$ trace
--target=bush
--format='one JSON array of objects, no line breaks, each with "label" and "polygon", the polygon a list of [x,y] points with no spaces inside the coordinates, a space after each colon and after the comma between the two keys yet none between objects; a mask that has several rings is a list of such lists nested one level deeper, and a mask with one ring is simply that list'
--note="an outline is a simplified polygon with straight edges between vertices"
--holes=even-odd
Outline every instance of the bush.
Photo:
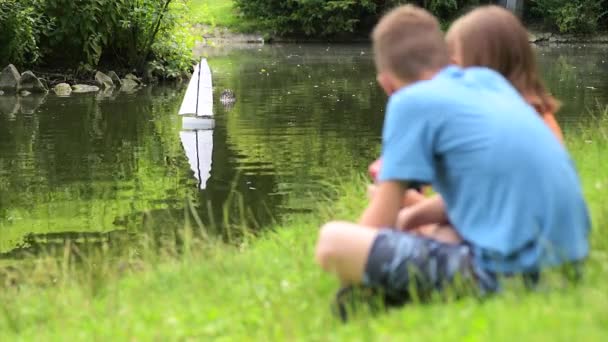
[{"label": "bush", "polygon": [[449,20],[461,13],[464,8],[479,4],[480,0],[421,0],[417,1],[395,0],[289,0],[285,1],[275,0],[235,0],[236,7],[242,13],[243,17],[259,24],[257,28],[274,34],[283,35],[328,36],[345,33],[361,32],[367,34],[370,28],[385,11],[404,3],[414,3],[427,9],[443,20]]},{"label": "bush", "polygon": [[591,33],[597,31],[599,22],[605,13],[606,7],[603,0],[531,0],[531,13],[542,19],[549,25],[556,28],[562,33]]},{"label": "bush", "polygon": [[360,23],[362,18],[375,15],[377,8],[375,1],[369,0],[287,0],[235,0],[235,5],[242,13],[244,17],[257,22],[260,29],[279,35],[325,36],[348,32],[354,32]]},{"label": "bush", "polygon": [[4,66],[10,62],[21,64],[22,63],[36,63],[40,57],[40,52],[38,46],[38,42],[43,22],[39,16],[35,15],[34,9],[31,5],[31,1],[15,0],[2,0],[0,4],[0,65]]},{"label": "bush", "polygon": [[188,30],[182,26],[186,21],[186,0],[8,0],[0,3],[0,41],[4,47],[0,59],[5,64],[9,62],[22,65],[41,64],[56,67],[77,68],[85,71],[92,70],[103,64],[143,71],[148,61],[154,61],[157,67],[164,75],[175,76],[191,67],[191,40],[188,36]]}]

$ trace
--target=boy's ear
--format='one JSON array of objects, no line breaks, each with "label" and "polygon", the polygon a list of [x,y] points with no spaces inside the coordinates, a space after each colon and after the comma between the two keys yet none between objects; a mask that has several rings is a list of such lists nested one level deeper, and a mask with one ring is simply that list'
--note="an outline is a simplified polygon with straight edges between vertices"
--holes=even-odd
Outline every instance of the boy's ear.
[{"label": "boy's ear", "polygon": [[392,95],[397,89],[396,90],[396,85],[394,81],[394,79],[391,74],[384,72],[380,72],[377,76],[377,82],[387,95]]}]

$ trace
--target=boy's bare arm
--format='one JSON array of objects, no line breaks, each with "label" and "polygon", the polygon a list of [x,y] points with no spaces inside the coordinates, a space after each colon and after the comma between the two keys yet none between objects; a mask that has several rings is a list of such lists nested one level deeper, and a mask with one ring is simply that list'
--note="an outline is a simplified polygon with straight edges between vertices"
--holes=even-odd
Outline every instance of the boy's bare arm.
[{"label": "boy's bare arm", "polygon": [[448,223],[448,219],[443,199],[438,195],[434,195],[409,207],[402,209],[398,215],[397,228],[404,229],[410,229],[429,224],[444,224]]},{"label": "boy's bare arm", "polygon": [[384,227],[395,227],[397,220],[397,216],[401,207],[401,203],[406,189],[406,185],[407,184],[395,181],[387,181],[379,184],[376,191],[367,208],[363,213],[359,221],[359,224],[364,226],[381,228]]}]

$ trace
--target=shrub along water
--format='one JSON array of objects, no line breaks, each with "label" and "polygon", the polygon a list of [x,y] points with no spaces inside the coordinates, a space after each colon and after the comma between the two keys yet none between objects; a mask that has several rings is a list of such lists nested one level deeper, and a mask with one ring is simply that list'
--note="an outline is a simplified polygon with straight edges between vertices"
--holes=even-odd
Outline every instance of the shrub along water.
[{"label": "shrub along water", "polygon": [[[472,7],[478,5],[505,2],[488,0],[417,0],[413,1],[397,0],[364,0],[360,1],[344,0],[314,0],[292,1],[258,0],[234,0],[235,6],[246,20],[253,21],[258,29],[278,35],[300,35],[316,37],[324,37],[349,33],[358,33],[367,35],[371,27],[382,13],[397,5],[405,3],[414,3],[427,9],[437,16],[446,24]],[[547,28],[564,33],[592,33],[597,31],[605,21],[604,17],[608,10],[608,4],[603,0],[531,0],[524,3],[525,20],[543,22]]]},{"label": "shrub along water", "polygon": [[597,31],[600,24],[605,22],[603,19],[608,12],[608,4],[603,0],[532,0],[530,8],[532,17],[542,20],[551,27],[556,28],[563,33],[592,33]]},{"label": "shrub along water", "polygon": [[187,16],[187,1],[181,0],[84,0],[80,1],[64,0],[3,0],[0,5],[0,65],[11,63],[24,66],[39,65],[56,68],[73,68],[82,71],[90,71],[103,64],[142,71],[147,68],[163,77],[175,77],[192,66],[191,51],[194,38],[190,37]]}]

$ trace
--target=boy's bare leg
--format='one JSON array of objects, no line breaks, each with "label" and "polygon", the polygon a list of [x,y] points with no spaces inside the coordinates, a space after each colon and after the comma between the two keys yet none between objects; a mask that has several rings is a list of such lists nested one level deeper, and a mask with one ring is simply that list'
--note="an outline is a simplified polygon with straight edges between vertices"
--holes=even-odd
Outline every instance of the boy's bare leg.
[{"label": "boy's bare leg", "polygon": [[[316,260],[325,271],[335,274],[343,286],[362,283],[371,248],[378,234],[377,229],[346,222],[330,222],[321,227],[315,253]],[[416,234],[445,243],[458,243],[463,240],[451,226],[428,225],[410,232]]]},{"label": "boy's bare leg", "polygon": [[343,286],[354,284],[358,284],[362,282],[368,257],[373,243],[378,233],[377,229],[346,222],[329,222],[322,227],[320,231],[315,254],[317,261],[325,271],[336,274]]}]

